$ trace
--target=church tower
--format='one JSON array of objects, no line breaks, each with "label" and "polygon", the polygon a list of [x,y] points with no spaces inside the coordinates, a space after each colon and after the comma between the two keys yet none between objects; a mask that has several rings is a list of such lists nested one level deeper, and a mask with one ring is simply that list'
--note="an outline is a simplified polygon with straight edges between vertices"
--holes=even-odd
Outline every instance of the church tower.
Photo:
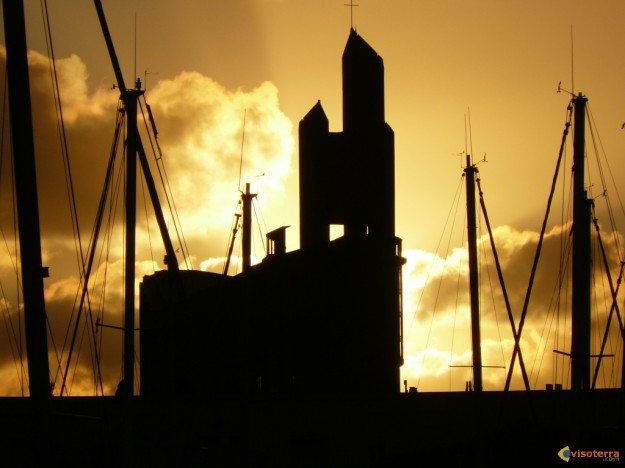
[{"label": "church tower", "polygon": [[328,120],[319,101],[300,122],[300,203],[301,249],[329,242],[330,225],[344,225],[345,236],[368,235],[389,239],[395,237],[394,192],[394,133],[385,121],[384,110],[384,68],[382,59],[369,44],[352,29],[343,54],[343,131],[338,133],[329,132]]},{"label": "church tower", "polygon": [[[299,124],[300,176],[300,245],[303,256],[321,259],[319,267],[310,269],[309,289],[320,299],[314,315],[325,314],[326,327],[343,337],[333,348],[328,336],[323,345],[332,349],[341,370],[335,373],[333,378],[336,383],[343,378],[374,393],[394,393],[399,389],[399,369],[403,362],[401,267],[404,261],[401,254],[401,239],[395,237],[394,132],[385,121],[384,102],[384,61],[366,41],[351,29],[343,55],[343,132],[330,132],[328,118],[318,101]],[[343,225],[345,236],[330,241],[330,225]],[[333,257],[324,257],[331,251]]]}]

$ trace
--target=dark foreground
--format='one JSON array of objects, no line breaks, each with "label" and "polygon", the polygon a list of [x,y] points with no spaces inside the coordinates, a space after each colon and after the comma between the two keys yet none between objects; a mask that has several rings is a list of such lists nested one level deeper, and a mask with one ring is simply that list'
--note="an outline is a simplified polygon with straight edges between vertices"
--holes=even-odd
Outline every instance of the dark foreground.
[{"label": "dark foreground", "polygon": [[[338,396],[327,397],[259,395],[253,398],[206,401],[179,399],[152,401],[137,396],[130,402],[114,397],[77,397],[55,398],[49,403],[47,416],[42,416],[31,400],[24,398],[0,398],[2,466],[194,466],[307,467],[441,466],[458,467],[499,466],[567,466],[557,455],[567,445],[571,451],[622,451],[625,434],[623,426],[623,392],[616,390],[600,390],[584,394],[562,391],[515,392],[459,393],[400,394],[389,398]],[[569,462],[579,466],[607,462],[606,457],[573,457]]]}]

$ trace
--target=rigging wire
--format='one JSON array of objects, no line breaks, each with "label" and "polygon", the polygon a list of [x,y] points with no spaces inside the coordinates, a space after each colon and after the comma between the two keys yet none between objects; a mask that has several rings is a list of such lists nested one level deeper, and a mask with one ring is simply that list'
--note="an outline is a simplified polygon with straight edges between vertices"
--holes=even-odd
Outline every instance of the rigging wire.
[{"label": "rigging wire", "polygon": [[[63,382],[61,388],[61,395],[65,389],[67,376],[74,348],[83,307],[86,301],[88,309],[88,319],[91,324],[93,323],[88,293],[89,280],[92,268],[104,210],[108,196],[111,176],[114,166],[116,152],[119,141],[119,136],[124,114],[122,112],[118,112],[113,142],[103,190],[99,204],[90,241],[89,250],[89,257],[84,273],[81,296],[74,328],[70,342],[64,375],[62,375]],[[92,336],[94,345],[94,352],[97,348],[95,345],[96,341],[95,330],[92,326],[94,335]],[[66,335],[66,341],[69,336],[69,329]],[[93,356],[93,359],[98,362],[97,356]],[[95,373],[100,371],[94,368]],[[70,325],[68,322],[68,329]],[[66,344],[64,343],[64,350]]]},{"label": "rigging wire", "polygon": [[[252,207],[259,233],[263,250],[265,257],[267,254],[266,245],[263,241],[264,237],[263,228],[260,221],[261,218],[264,221],[262,217],[262,213],[260,207],[257,200],[255,204],[253,199],[252,203]],[[264,226],[265,232],[267,231],[266,226]],[[260,220],[259,217],[259,213],[260,211]]]},{"label": "rigging wire", "polygon": [[[439,251],[450,221],[452,221],[450,232],[453,232],[457,213],[459,207],[459,203],[464,177],[464,172],[460,179],[444,224],[435,252]],[[440,276],[436,292],[434,302],[433,309],[426,338],[424,351],[422,355],[420,369],[424,369],[426,355],[433,326],[434,320],[437,310],[437,306],[442,286],[442,275]],[[421,290],[415,309],[408,326],[408,332],[405,339],[408,340],[417,317],[426,289],[425,285]],[[428,284],[434,268],[434,264],[430,263],[425,281],[426,286]],[[449,252],[451,244],[451,233],[447,242],[445,254],[443,258],[448,259]],[[419,386],[422,375],[420,371],[417,378],[417,389]]]},{"label": "rigging wire", "polygon": [[[454,318],[452,328],[452,333],[450,345],[449,360],[449,391],[453,390],[452,389],[452,381],[451,377],[453,361],[453,350],[455,338],[456,323],[457,321],[459,300],[460,296],[460,285],[461,273],[463,269],[464,264],[461,264],[457,271],[456,280],[456,292],[454,310]],[[462,234],[461,245],[465,244],[464,243],[466,228],[466,211],[465,214],[465,218],[464,218]],[[450,234],[450,240],[451,238],[451,232]],[[442,282],[442,276],[441,279]]]},{"label": "rigging wire", "polygon": [[[481,210],[488,233],[489,239],[491,244],[491,248],[500,285],[512,333],[515,338],[515,345],[519,358],[519,363],[523,380],[526,390],[530,389],[529,381],[526,370],[522,353],[516,341],[517,332],[508,294],[503,275],[503,272],[500,264],[499,257],[494,241],[494,236],[492,231],[481,184],[481,179],[477,177],[476,181],[480,203]],[[503,347],[501,347],[502,355],[503,358]],[[532,412],[534,411],[532,407]]]},{"label": "rigging wire", "polygon": [[[16,330],[7,298],[3,283],[0,280],[0,288],[2,303],[2,313],[12,358],[20,386],[22,396],[24,395],[24,391],[27,373],[24,360],[23,350],[21,342],[21,322],[20,318],[19,307],[16,310],[18,325],[18,329]],[[0,187],[4,178],[5,144],[7,105],[7,81],[5,78],[3,88],[2,113],[0,128]],[[17,280],[17,287],[21,289],[17,265],[15,261],[2,225],[0,223],[0,231],[12,268]],[[14,178],[12,164],[9,165],[9,175],[11,182]],[[15,203],[12,203],[13,222],[13,226],[15,226]],[[17,251],[16,240],[14,237],[14,251]],[[12,158],[7,158],[10,164]],[[14,192],[12,187],[10,193]],[[6,78],[6,71],[4,75]],[[15,234],[15,227],[13,230]]]},{"label": "rigging wire", "polygon": [[517,336],[515,338],[515,346],[508,371],[506,380],[505,391],[509,390],[512,373],[514,369],[515,362],[518,352],[521,335],[525,321],[534,280],[541,252],[550,211],[559,171],[565,146],[566,139],[571,125],[571,120],[573,107],[570,103],[567,109],[567,117],[563,134],[557,162],[546,210],[536,251],[530,275],[528,287],[525,298],[518,328]]},{"label": "rigging wire", "polygon": [[[480,266],[484,264],[487,278],[488,280],[488,289],[490,292],[490,301],[497,328],[499,346],[501,354],[501,362],[505,365],[506,361],[503,348],[503,341],[501,333],[501,327],[498,316],[498,310],[495,298],[495,290],[491,273],[491,268],[486,249],[486,242],[480,242],[481,249],[480,250],[481,258],[484,259],[483,262],[480,262]],[[481,217],[480,219],[480,237],[482,237],[483,233],[481,225]],[[484,276],[480,274],[480,279]],[[482,308],[480,308],[480,315],[482,311]]]},{"label": "rigging wire", "polygon": [[614,174],[612,170],[608,159],[600,136],[596,130],[596,125],[594,117],[588,104],[587,104],[590,126],[589,126],[594,147],[599,171],[602,184],[603,194],[605,196],[608,214],[618,256],[620,262],[624,261],[624,257],[619,236],[618,235],[617,224],[615,219],[614,212],[609,194],[610,193],[607,189],[607,183],[600,155],[603,155],[612,184],[612,187],[616,194],[622,214],[625,215],[625,208],[619,192],[619,186],[614,179]]},{"label": "rigging wire", "polygon": [[[138,101],[152,152],[156,162],[156,166],[163,189],[163,193],[173,221],[174,228],[183,257],[184,262],[187,269],[193,269],[192,261],[186,239],[182,230],[182,225],[167,173],[162,150],[158,141],[158,134],[152,112],[144,94],[142,98],[148,112],[148,119],[145,118],[145,114],[141,100]],[[151,125],[152,133],[147,123],[149,118]]]},{"label": "rigging wire", "polygon": [[[605,279],[597,274],[599,270],[592,269],[593,312],[594,316],[593,320],[600,327],[606,324],[603,336],[597,326],[592,337],[591,349],[596,349],[601,341],[601,346],[594,369],[593,388],[598,380],[602,358],[606,356],[605,350],[608,345],[610,350],[618,349],[623,340],[613,343],[613,334],[610,329],[610,322],[615,310],[620,323],[620,315],[617,296],[624,264],[622,258],[621,238],[618,233],[613,209],[610,201],[607,181],[610,178],[614,186],[622,210],[622,205],[609,163],[592,115],[587,105],[589,117],[589,130],[596,159],[596,166],[601,184],[601,194],[596,198],[605,198],[614,249],[621,265],[617,285],[615,289],[602,240],[603,236],[599,229],[593,203],[592,219],[596,229],[593,238],[595,258],[603,258]],[[547,350],[547,336],[551,334],[554,320],[555,320],[555,349],[566,349],[568,314],[562,314],[564,318],[564,328],[560,328],[561,318],[561,310],[567,310],[566,304],[562,308],[562,300],[569,301],[569,283],[566,271],[570,271],[571,245],[570,234],[562,228],[560,247],[560,268],[553,295],[557,298],[555,312],[547,314],[541,335],[541,339],[543,350],[536,375],[536,383],[544,355]],[[617,385],[615,381],[617,359],[613,359],[610,372],[605,365],[601,374],[603,386]],[[568,183],[569,190],[568,205],[562,205],[561,226],[567,226],[572,210],[572,182]],[[593,172],[590,167],[590,158],[586,157],[584,163],[586,167],[588,193],[592,193],[593,186],[592,179]],[[553,371],[554,381],[558,381],[559,363],[564,361],[565,355],[559,352],[554,355],[554,367]],[[568,366],[562,366],[561,382],[567,382],[571,367],[569,359]],[[605,311],[607,319],[603,321],[600,309]],[[622,324],[620,330],[621,337],[624,338]],[[567,184],[562,184],[563,195]],[[564,343],[559,345],[561,335]],[[606,164],[602,165],[602,158]],[[549,310],[553,310],[550,305]]]},{"label": "rigging wire", "polygon": [[70,206],[70,212],[78,265],[82,276],[84,276],[84,257],[81,240],[73,178],[70,165],[69,146],[65,127],[63,110],[54,49],[52,38],[50,20],[48,9],[47,0],[42,0],[41,3],[42,14],[44,19],[44,28],[47,48],[49,55],[49,65],[53,90],[54,101],[57,119],[59,138],[62,152],[67,195]]},{"label": "rigging wire", "polygon": [[[46,42],[50,58],[49,62],[55,107],[56,111],[59,137],[63,158],[64,173],[66,182],[66,189],[68,198],[77,259],[80,275],[80,281],[84,283],[78,312],[76,314],[76,327],[78,327],[82,313],[82,308],[86,303],[87,317],[85,328],[89,324],[93,325],[93,316],[89,297],[87,293],[88,279],[85,256],[82,245],[74,185],[70,162],[69,146],[65,126],[62,103],[52,36],[47,0],[42,0],[41,5]],[[96,341],[95,330],[92,325],[92,333],[89,340],[92,361],[98,361],[98,357],[93,354],[95,347],[91,347],[91,338],[94,345]],[[79,293],[77,291],[69,322],[68,327],[76,310],[76,305]],[[61,388],[62,393],[67,376],[63,374],[63,384]],[[57,354],[52,331],[50,329],[50,335]],[[68,357],[68,367],[72,349],[70,349]],[[59,367],[57,371],[57,376],[61,367],[59,356]],[[94,367],[94,375],[100,371]]]}]

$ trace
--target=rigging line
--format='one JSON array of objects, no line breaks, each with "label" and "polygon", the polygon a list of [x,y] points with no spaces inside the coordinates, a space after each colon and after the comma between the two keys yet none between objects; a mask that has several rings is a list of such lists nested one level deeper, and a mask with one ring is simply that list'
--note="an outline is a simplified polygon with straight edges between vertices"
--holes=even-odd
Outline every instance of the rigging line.
[{"label": "rigging line", "polygon": [[[532,366],[530,373],[530,376],[534,376],[534,381],[533,388],[536,389],[540,375],[544,358],[548,348],[549,338],[554,322],[557,323],[555,310],[554,312],[550,312],[546,315],[540,335],[540,340],[533,357]],[[542,345],[542,354],[540,351]]]},{"label": "rigging line", "polygon": [[[499,346],[501,352],[502,362],[505,370],[505,365],[506,361],[503,348],[503,342],[501,334],[501,328],[498,317],[499,314],[494,292],[493,280],[491,272],[491,265],[486,250],[486,246],[484,242],[480,242],[480,254],[486,267],[486,275],[488,279],[488,285],[490,292],[490,300],[497,327]],[[481,239],[483,236],[482,222],[480,218],[479,226]],[[480,179],[476,178],[476,183]],[[483,279],[483,274],[479,276]]]},{"label": "rigging line", "polygon": [[[164,260],[168,270],[173,270],[178,271],[179,265],[176,253],[168,227],[159,197],[156,185],[142,141],[137,130],[135,137],[138,157],[138,163],[143,174],[143,180],[147,187],[150,198],[153,213],[157,223],[160,235],[165,252],[165,258]],[[127,366],[131,365],[128,361]],[[144,119],[146,126],[147,128],[147,123]]]},{"label": "rigging line", "polygon": [[[456,192],[446,219],[444,227],[436,247],[437,254],[443,239],[449,220],[453,220],[448,240],[446,253],[444,258],[447,260],[451,242],[451,231],[452,233],[460,204],[460,197],[463,185],[464,173],[462,174]],[[427,334],[424,353],[422,354],[421,367],[423,369],[433,325],[442,286],[443,275],[440,275],[434,302],[432,315],[430,321]],[[425,284],[422,288],[419,298],[410,322],[407,337],[412,333],[412,327],[416,320],[416,316],[419,310],[426,290],[426,286],[429,282],[433,267],[433,263],[431,263],[426,277]],[[420,386],[421,374],[420,373],[417,379],[417,388]],[[455,216],[451,217],[454,212]]]},{"label": "rigging line", "polygon": [[263,250],[266,257],[267,254],[266,245],[264,241],[263,240],[264,235],[262,229],[261,224],[259,220],[258,211],[256,208],[257,203],[252,202],[252,206],[253,212],[257,222],[256,223],[258,227],[259,234],[263,248]]},{"label": "rigging line", "polygon": [[[603,336],[600,329],[603,325],[601,321],[603,317],[609,315],[607,303],[609,299],[613,304],[615,291],[611,288],[610,292],[607,291],[608,286],[599,269],[593,269],[592,273],[593,297],[595,305],[594,310],[594,319],[597,325],[594,328],[594,332],[591,336],[591,345],[592,349],[597,349],[603,341]],[[601,249],[600,250],[599,241],[595,241],[595,237],[593,236],[594,257],[599,258]],[[608,387],[607,377],[608,373],[605,364],[600,375],[602,375],[604,388]],[[609,341],[609,347],[612,351],[614,347],[612,334],[608,333],[606,343]],[[604,355],[601,357],[613,357],[613,355]],[[606,312],[603,314],[599,313],[602,311]],[[612,359],[612,365],[615,363]]]},{"label": "rigging line", "polygon": [[530,385],[528,377],[520,348],[520,342],[516,328],[509,298],[498,254],[494,240],[494,236],[492,230],[487,210],[481,185],[481,179],[477,177],[476,181],[479,195],[480,205],[488,233],[492,251],[498,276],[512,332],[515,339],[515,349],[519,356],[519,362],[526,391],[530,391]]},{"label": "rigging line", "polygon": [[573,108],[570,102],[567,108],[567,119],[563,133],[557,162],[543,223],[539,240],[536,251],[529,280],[528,288],[526,294],[516,337],[515,338],[515,345],[506,380],[505,391],[509,391],[510,383],[519,347],[520,339],[529,304],[529,300],[539,260],[545,233],[550,210],[556,185],[561,162],[566,140],[571,123],[572,110]]},{"label": "rigging line", "polygon": [[[560,224],[561,228],[559,237],[558,250],[559,265],[557,281],[554,285],[554,290],[550,305],[548,310],[551,310],[551,304],[554,304],[555,314],[557,315],[555,343],[555,349],[567,349],[567,333],[566,333],[568,322],[568,290],[570,281],[567,281],[566,276],[571,255],[571,237],[565,229],[572,217],[573,187],[573,180],[574,174],[571,170],[567,186],[567,178],[562,177],[561,190],[561,198],[562,202],[560,212]],[[554,378],[553,383],[558,382],[558,364],[562,362],[561,369],[561,377],[560,382],[565,383],[565,372],[570,367],[565,365],[566,356],[555,352],[552,357],[555,361],[554,370]],[[567,168],[568,158],[568,152],[565,147],[562,166]],[[564,322],[562,327],[563,333],[561,339],[560,328],[563,317]],[[564,296],[562,296],[563,285],[565,285],[566,291]],[[568,197],[565,195],[568,187]],[[561,298],[564,297],[564,305]]]},{"label": "rigging line", "polygon": [[[120,195],[124,177],[124,172],[122,168],[118,172],[113,190],[113,196],[109,205],[108,214],[105,232],[105,241],[102,246],[100,253],[99,262],[100,265],[104,264],[104,268],[99,303],[99,312],[98,317],[104,323],[107,301],[107,283],[109,275],[109,269],[111,252],[111,248],[113,244],[113,235],[115,215],[118,211]],[[100,353],[103,346],[103,334],[100,332],[98,348]],[[100,374],[101,391],[103,394],[102,379]],[[123,299],[120,307],[123,311]]]},{"label": "rigging line", "polygon": [[105,178],[104,185],[99,204],[94,225],[91,245],[90,246],[88,259],[84,274],[83,286],[75,325],[70,344],[66,364],[61,390],[61,397],[66,386],[66,381],[77,335],[78,328],[84,305],[88,292],[88,285],[90,276],[97,247],[97,241],[101,227],[102,220],[107,200],[112,177],[122,124],[124,119],[122,114],[118,114],[117,125],[114,133],[114,137]]},{"label": "rigging line", "polygon": [[[16,373],[20,382],[20,385],[23,389],[23,374],[25,371],[24,365],[22,359],[18,359],[20,351],[18,348],[18,341],[8,305],[7,301],[4,300],[0,302],[2,304],[3,320],[9,341],[9,348],[11,352],[13,363],[15,367]],[[2,282],[0,280],[0,292],[2,298],[6,298],[6,296]],[[18,367],[18,361],[20,365]]]},{"label": "rigging line", "polygon": [[[449,357],[450,361],[449,366],[449,391],[451,391],[451,367],[453,360],[453,349],[455,338],[455,334],[459,300],[461,271],[463,269],[459,267],[456,279],[456,292],[454,312],[454,318],[452,328],[452,334],[450,346],[450,353]],[[461,245],[464,245],[464,236],[466,224],[466,211],[465,214],[465,218],[463,224],[462,238]]]},{"label": "rigging line", "polygon": [[[46,41],[50,55],[49,66],[50,64],[51,79],[53,84],[55,109],[59,118],[57,119],[59,136],[63,157],[64,173],[66,181],[66,186],[67,194],[70,206],[70,215],[76,250],[77,262],[81,273],[81,277],[86,277],[84,253],[83,252],[75,193],[73,179],[69,157],[69,148],[64,120],[62,103],[52,36],[47,0],[43,0],[41,4],[44,21],[44,27],[46,34]],[[53,339],[53,345],[59,362],[59,369],[61,368],[60,359]],[[54,337],[50,329],[50,334],[52,338]],[[72,310],[75,310],[75,302]],[[92,313],[89,308],[89,315]],[[80,314],[77,315],[79,320]]]},{"label": "rigging line", "polygon": [[617,280],[617,287],[615,288],[613,283],[611,274],[605,249],[601,237],[598,223],[595,217],[593,220],[597,234],[599,247],[600,248],[603,264],[610,289],[612,297],[612,304],[609,312],[597,362],[595,367],[592,384],[594,390],[598,374],[609,333],[609,329],[614,312],[615,310],[619,323],[619,328],[624,342],[625,340],[625,334],[621,317],[618,305],[617,295],[622,281],[625,263],[621,262],[620,271]]},{"label": "rigging line", "polygon": [[[5,151],[4,153],[5,144],[5,140],[7,105],[8,82],[5,78],[3,89],[2,114],[0,132],[0,182],[1,184],[4,172]],[[12,254],[5,234],[1,224],[0,225],[0,230],[12,268],[18,280],[18,287],[21,288],[21,285],[16,262]],[[12,181],[13,177],[13,170],[11,162],[11,158],[8,158],[9,164],[9,173]],[[6,295],[3,290],[2,297],[6,298]],[[15,208],[15,203],[13,203],[11,207]],[[8,189],[13,193],[13,188]],[[11,320],[11,326],[14,331],[13,325]],[[12,210],[15,216],[15,209]],[[21,354],[21,350],[19,350],[20,356]],[[17,253],[14,257],[17,258]],[[23,362],[22,363],[22,367],[24,367]]]},{"label": "rigging line", "polygon": [[[260,203],[257,195],[256,200],[252,201],[254,211],[256,218],[259,230],[261,241],[265,247],[264,248],[265,254],[267,253],[265,243],[263,240],[265,236],[263,232],[268,232],[267,224],[264,218]],[[262,226],[260,225],[262,221]]]},{"label": "rigging line", "polygon": [[265,232],[269,232],[266,221],[263,214],[262,207],[260,204],[260,201],[257,195],[256,199],[256,203],[258,204],[258,210],[260,218],[260,221],[262,221],[262,225]]},{"label": "rigging line", "polygon": [[48,316],[46,315],[45,319],[47,328],[48,334],[50,338],[52,346],[57,363],[57,368],[61,368],[61,358],[59,355],[54,338],[54,333],[53,335],[51,324]]},{"label": "rigging line", "polygon": [[[112,194],[108,206],[108,213],[105,225],[103,239],[97,261],[98,265],[104,265],[98,301],[98,320],[104,321],[104,316],[107,303],[107,283],[110,260],[110,254],[112,243],[115,217],[119,201],[120,186],[122,186],[123,170],[119,170],[116,177],[111,176],[112,181],[110,182]],[[100,386],[100,391],[102,395],[104,394],[102,374],[101,373],[101,352],[103,344],[103,336],[101,332],[98,336],[97,323],[95,328],[92,323],[93,332],[97,342],[95,349],[96,359],[97,365],[96,369]],[[101,271],[98,267],[93,282],[93,288],[96,289]],[[120,122],[120,128],[124,129],[123,122]],[[105,210],[107,206],[103,205],[102,209]],[[116,148],[115,142],[111,148]],[[121,117],[125,114],[120,113]]]},{"label": "rigging line", "polygon": [[[452,213],[458,212],[459,200],[464,178],[464,173],[460,180],[445,221],[442,232],[435,249],[437,255],[442,242],[450,219],[452,219]],[[414,313],[411,319],[408,330],[408,335],[410,335],[412,328],[412,326],[416,318],[416,314],[420,305],[426,288],[425,286],[421,289],[421,293]],[[429,281],[433,267],[431,264],[425,282],[426,286]],[[446,255],[449,251],[449,247],[452,239],[448,239]],[[452,232],[453,230],[453,224],[452,226]],[[454,223],[455,225],[455,218]]]},{"label": "rigging line", "polygon": [[[533,356],[532,367],[530,373],[530,377],[533,377],[536,364],[541,346],[543,342],[545,343],[543,350],[543,354],[545,353],[548,339],[545,338],[545,329],[550,318],[551,317],[552,323],[556,316],[559,319],[561,308],[567,309],[561,306],[562,288],[563,284],[568,286],[565,276],[569,263],[570,255],[570,244],[568,244],[566,252],[567,255],[562,258],[566,259],[561,264],[553,289],[549,303],[547,307],[547,311],[540,336],[539,344]],[[556,352],[556,356],[562,356],[562,355]],[[535,382],[537,382],[538,377],[536,377]],[[555,323],[559,326],[559,322]],[[540,364],[539,368],[538,372],[540,372]],[[551,324],[549,329],[551,331]],[[566,348],[565,344],[563,347]]]},{"label": "rigging line", "polygon": [[[570,264],[572,263],[572,241],[571,237],[567,235],[566,238],[566,242],[564,246],[565,250],[563,254],[563,258],[561,270],[559,273],[560,291],[563,283],[565,285],[564,304],[562,304],[560,295],[558,298],[558,313],[563,309],[564,322],[563,329],[566,330],[569,328],[569,313],[567,313],[571,308],[569,301],[571,296],[572,280],[570,280],[571,272]],[[571,369],[571,362],[569,358],[568,362],[569,366],[563,366],[562,373],[562,383],[569,382],[569,376]],[[567,345],[567,334],[565,333],[563,337],[563,349],[567,349],[571,345]],[[565,272],[568,271],[569,275],[568,282],[565,276]],[[564,355],[562,358],[564,364]],[[562,234],[564,237],[564,232]]]},{"label": "rigging line", "polygon": [[[570,270],[570,264],[572,248],[572,244],[570,240],[570,235],[565,235],[566,230],[561,230],[561,236],[564,240],[564,243],[561,243],[563,250],[560,256],[560,264],[557,277],[553,289],[552,295],[550,300],[540,336],[540,342],[533,356],[532,367],[530,373],[530,377],[534,376],[534,372],[539,354],[540,350],[540,346],[544,341],[543,355],[546,351],[548,338],[545,338],[545,329],[550,318],[553,323],[554,317],[551,317],[552,309],[554,315],[559,315],[561,309],[568,310],[567,303],[562,306],[561,301],[563,296],[567,302],[568,296],[568,288],[570,281],[567,281],[567,274]],[[537,374],[535,380],[535,387],[537,385],[538,375],[540,372],[541,364],[539,364]],[[567,289],[566,293],[562,294],[563,284]],[[551,323],[548,330],[551,330]],[[564,314],[565,319],[568,314]],[[563,347],[566,348],[566,342]]]},{"label": "rigging line", "polygon": [[[619,260],[623,261],[623,256],[619,238],[617,234],[616,223],[611,203],[610,197],[608,196],[607,185],[604,179],[600,155],[602,155],[608,170],[612,183],[613,189],[615,190],[622,213],[625,214],[625,210],[618,188],[619,187],[614,180],[614,174],[611,168],[609,160],[606,155],[603,143],[600,136],[597,131],[597,140],[602,151],[596,151],[597,162],[599,167],[604,191],[610,220],[616,247],[619,256]],[[590,107],[587,102],[587,107],[589,118],[591,124],[590,128],[593,141],[595,141],[595,135],[592,129],[597,127],[594,119],[594,115],[591,112]]]},{"label": "rigging line", "polygon": [[152,135],[149,130],[141,101],[139,100],[139,105],[147,132],[152,152],[155,158],[157,170],[160,178],[163,191],[173,222],[174,228],[182,253],[184,262],[187,269],[192,269],[193,267],[188,246],[183,232],[178,210],[175,201],[167,173],[163,157],[163,153],[158,141],[156,127],[152,113],[146,99],[145,95],[142,96],[148,110],[148,114],[152,127],[154,135],[154,139],[152,139]]},{"label": "rigging line", "polygon": [[44,19],[44,25],[46,41],[50,55],[49,63],[54,92],[54,101],[56,110],[58,117],[57,123],[62,152],[67,194],[70,206],[70,211],[75,244],[78,263],[82,276],[84,276],[85,261],[82,246],[74,186],[69,157],[69,148],[64,121],[60,89],[57,70],[48,9],[47,0],[42,0],[41,4],[42,12]]},{"label": "rigging line", "polygon": [[[174,221],[174,226],[180,247],[182,251],[186,268],[190,270],[193,269],[193,264],[186,238],[182,229],[182,225],[179,214],[173,194],[167,173],[165,163],[161,156],[160,164],[157,163],[158,172],[164,187],[166,187],[165,196]],[[162,174],[161,171],[161,165],[162,167]]]},{"label": "rigging line", "polygon": [[[16,259],[21,258],[20,251],[21,247],[18,241],[18,228],[16,201],[16,193],[15,189],[16,183],[15,169],[14,164],[11,164],[11,177],[13,190],[11,190],[12,211],[13,223],[13,250],[15,253],[15,271],[14,269],[16,284],[16,308],[18,311],[22,310],[21,298],[23,294],[23,290],[20,278],[21,263]],[[20,355],[20,360],[25,373],[23,381],[28,389],[30,385],[29,380],[29,374],[24,363],[24,346],[23,342],[24,334],[22,320],[22,313],[17,313],[19,345]],[[22,396],[24,395],[24,388],[21,388]],[[11,149],[13,147],[11,139]]]}]

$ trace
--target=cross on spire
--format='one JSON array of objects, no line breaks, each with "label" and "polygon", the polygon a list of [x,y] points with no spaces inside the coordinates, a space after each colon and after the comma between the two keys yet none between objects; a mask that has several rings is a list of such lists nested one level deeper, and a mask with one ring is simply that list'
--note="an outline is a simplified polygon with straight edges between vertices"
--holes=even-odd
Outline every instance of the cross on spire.
[{"label": "cross on spire", "polygon": [[348,4],[344,4],[344,6],[349,6],[350,8],[350,25],[353,30],[353,8],[359,6],[358,4],[354,4],[353,1],[354,0],[350,0],[350,3]]}]

